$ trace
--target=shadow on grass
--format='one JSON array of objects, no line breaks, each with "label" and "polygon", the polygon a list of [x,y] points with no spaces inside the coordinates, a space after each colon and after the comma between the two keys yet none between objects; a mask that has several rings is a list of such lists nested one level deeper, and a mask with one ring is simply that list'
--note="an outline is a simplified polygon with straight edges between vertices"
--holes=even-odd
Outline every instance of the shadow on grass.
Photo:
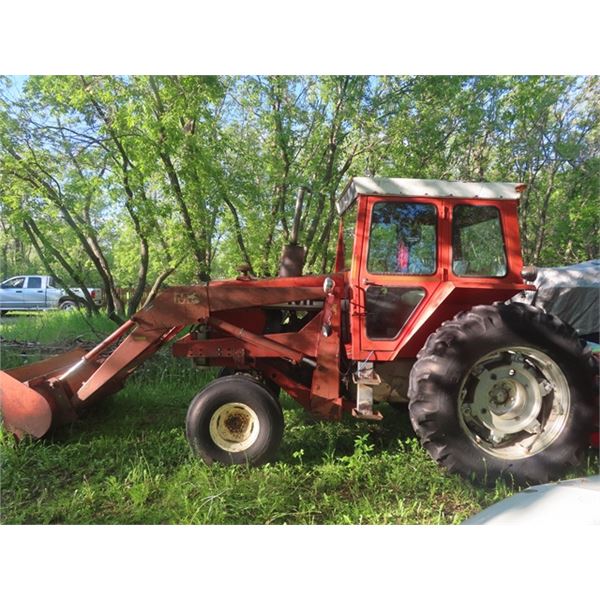
[{"label": "shadow on grass", "polygon": [[[196,393],[214,377],[214,372],[201,372],[194,382],[188,378],[174,387],[173,382],[156,380],[148,381],[138,375],[119,393],[101,400],[87,410],[78,421],[62,426],[38,442],[49,449],[53,446],[65,448],[69,446],[92,445],[101,438],[116,448],[123,445],[126,439],[150,459],[154,454],[151,446],[156,438],[170,436],[183,453],[182,460],[192,455],[185,441],[185,447],[180,448],[181,440],[185,440],[185,418],[189,404]],[[380,408],[384,416],[383,421],[375,423],[356,420],[346,415],[340,422],[327,422],[318,420],[307,413],[290,397],[282,393],[281,403],[284,412],[285,428],[283,441],[275,463],[298,464],[298,452],[302,457],[302,463],[308,466],[318,465],[336,458],[353,455],[357,437],[367,435],[374,448],[373,452],[397,452],[398,441],[415,438],[406,409],[398,410],[386,405]]]},{"label": "shadow on grass", "polygon": [[[215,377],[218,369],[198,369],[190,363],[172,357],[163,351],[148,360],[131,376],[123,390],[117,394],[100,400],[86,411],[78,421],[62,426],[37,443],[49,450],[53,447],[63,448],[93,445],[95,441],[102,440],[116,448],[122,446],[125,440],[129,440],[128,445],[150,457],[154,455],[151,445],[156,437],[171,436],[178,447],[183,461],[191,455],[184,434],[187,409],[194,396]],[[297,454],[302,454],[302,464],[317,465],[337,457],[353,455],[356,437],[368,435],[375,452],[397,451],[399,439],[415,438],[405,406],[399,410],[386,405],[380,408],[385,418],[379,423],[358,421],[346,415],[339,423],[318,421],[307,413],[287,394],[282,393],[281,400],[285,422],[284,439],[277,459],[278,463],[298,464]],[[6,353],[11,367],[22,363],[21,356]]]}]

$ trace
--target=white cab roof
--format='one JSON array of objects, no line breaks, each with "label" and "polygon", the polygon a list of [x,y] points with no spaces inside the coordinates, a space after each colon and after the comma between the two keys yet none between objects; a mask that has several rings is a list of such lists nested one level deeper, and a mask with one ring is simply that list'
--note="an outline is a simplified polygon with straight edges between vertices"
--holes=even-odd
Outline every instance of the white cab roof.
[{"label": "white cab roof", "polygon": [[498,199],[518,200],[525,186],[519,183],[499,182],[457,182],[429,179],[416,179],[373,177],[354,177],[348,183],[336,203],[339,214],[343,213],[355,200],[358,195],[414,197],[455,198]]}]

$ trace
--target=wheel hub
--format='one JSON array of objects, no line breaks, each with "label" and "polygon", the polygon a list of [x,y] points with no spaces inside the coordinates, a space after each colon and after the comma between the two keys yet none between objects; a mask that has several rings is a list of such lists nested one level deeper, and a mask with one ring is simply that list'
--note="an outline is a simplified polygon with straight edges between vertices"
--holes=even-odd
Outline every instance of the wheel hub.
[{"label": "wheel hub", "polygon": [[569,388],[563,373],[555,362],[543,352],[532,348],[508,348],[484,356],[472,367],[462,383],[459,397],[461,426],[475,443],[489,453],[502,458],[511,459],[523,458],[542,450],[552,443],[564,426],[570,402]]},{"label": "wheel hub", "polygon": [[473,405],[474,414],[478,414],[480,419],[488,429],[504,434],[514,433],[520,431],[530,425],[540,411],[542,397],[535,374],[523,366],[516,368],[512,364],[498,366],[484,369],[479,376],[475,385]]},{"label": "wheel hub", "polygon": [[243,414],[235,414],[227,417],[224,424],[227,431],[230,436],[235,437],[244,437],[246,431],[249,423],[249,419],[247,415]]},{"label": "wheel hub", "polygon": [[242,403],[227,403],[218,408],[212,416],[209,425],[210,435],[215,444],[227,452],[241,452],[247,450],[257,439],[260,428],[258,417],[252,408]]}]

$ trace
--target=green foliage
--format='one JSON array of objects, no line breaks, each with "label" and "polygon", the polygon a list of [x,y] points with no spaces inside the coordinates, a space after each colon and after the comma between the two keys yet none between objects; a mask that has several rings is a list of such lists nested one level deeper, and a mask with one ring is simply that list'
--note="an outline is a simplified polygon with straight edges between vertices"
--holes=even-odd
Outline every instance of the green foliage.
[{"label": "green foliage", "polygon": [[[20,90],[7,78],[0,79],[0,247],[3,276],[49,265],[62,278],[105,287],[116,312],[128,312],[119,288],[146,288],[165,281],[180,283],[235,275],[238,263],[247,261],[257,275],[276,274],[281,246],[289,240],[297,188],[307,185],[299,242],[307,246],[307,272],[331,269],[337,228],[334,201],[349,175],[371,175],[450,179],[522,181],[528,185],[520,210],[524,258],[541,266],[581,261],[598,256],[599,81],[597,77],[500,76],[466,77],[263,76],[255,77],[143,76],[40,76],[28,78]],[[34,222],[40,231],[32,233],[24,225]],[[32,235],[41,247],[34,252]]]},{"label": "green foliage", "polygon": [[86,315],[84,311],[74,309],[67,311],[49,311],[24,313],[20,312],[9,313],[1,318],[0,325],[0,334],[5,341],[14,341],[32,344],[40,344],[71,343],[76,340],[87,341],[101,341],[116,328],[115,323],[103,315]]}]

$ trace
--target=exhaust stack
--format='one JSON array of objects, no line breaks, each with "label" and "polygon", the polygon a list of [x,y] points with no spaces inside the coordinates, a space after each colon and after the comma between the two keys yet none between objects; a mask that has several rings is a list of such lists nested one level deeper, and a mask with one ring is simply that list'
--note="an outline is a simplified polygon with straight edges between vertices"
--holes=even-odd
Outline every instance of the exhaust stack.
[{"label": "exhaust stack", "polygon": [[294,277],[301,276],[304,265],[306,253],[306,249],[302,246],[298,244],[299,230],[303,204],[303,199],[307,188],[303,186],[298,189],[296,201],[293,225],[289,243],[284,245],[280,261],[279,277]]}]

